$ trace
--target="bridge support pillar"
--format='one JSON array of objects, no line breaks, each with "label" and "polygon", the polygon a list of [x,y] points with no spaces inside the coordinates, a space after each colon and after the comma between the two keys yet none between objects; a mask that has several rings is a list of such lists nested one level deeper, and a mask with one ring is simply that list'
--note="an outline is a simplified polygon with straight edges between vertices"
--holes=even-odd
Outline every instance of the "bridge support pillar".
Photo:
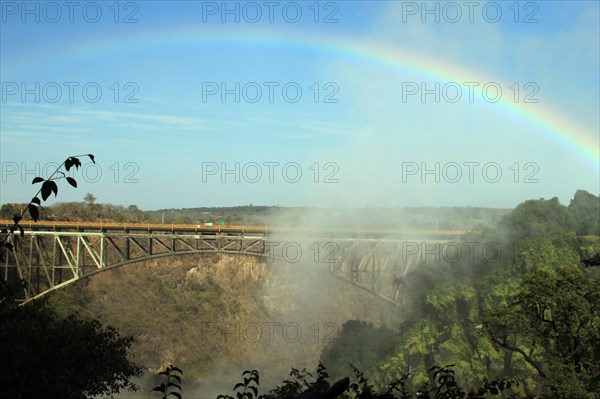
[{"label": "bridge support pillar", "polygon": [[84,238],[80,235],[78,235],[77,238],[76,259],[75,257],[75,267],[77,271],[77,276],[82,276],[84,273],[83,266],[85,262],[85,254],[83,250],[82,252],[82,241]]},{"label": "bridge support pillar", "polygon": [[124,240],[123,251],[124,259],[125,261],[130,260],[130,241],[128,235],[129,231],[125,230],[125,234],[123,240]]}]

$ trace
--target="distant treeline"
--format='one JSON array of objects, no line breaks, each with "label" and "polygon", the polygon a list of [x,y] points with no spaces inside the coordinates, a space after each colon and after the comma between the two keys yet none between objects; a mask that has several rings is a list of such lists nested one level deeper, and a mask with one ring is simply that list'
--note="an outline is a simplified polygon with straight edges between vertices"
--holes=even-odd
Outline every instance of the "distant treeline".
[{"label": "distant treeline", "polygon": [[[211,223],[215,224],[261,226],[267,225],[359,227],[422,229],[434,230],[459,229],[479,229],[496,224],[510,210],[489,208],[452,207],[438,208],[364,208],[348,209],[300,208],[269,206],[204,207],[181,209],[164,209],[152,211],[142,211],[135,205],[126,206],[85,202],[56,203],[42,210],[39,220],[124,222],[133,223],[196,224]],[[24,208],[25,204],[9,204],[1,205],[0,214],[1,219],[10,219]]]},{"label": "distant treeline", "polygon": [[[440,230],[481,230],[495,226],[505,216],[510,213],[510,209],[471,207],[455,207],[359,208],[343,209],[296,207],[262,206],[251,205],[230,207],[203,207],[179,209],[162,209],[150,211],[143,211],[136,205],[127,206],[95,203],[96,198],[91,194],[87,194],[83,202],[58,203],[42,210],[39,220],[90,221],[125,222],[132,223],[197,224],[211,223],[218,224],[222,222],[226,225],[250,225],[318,226],[392,228]],[[562,206],[555,197],[556,210],[567,219],[560,222],[578,226],[577,235],[597,235],[600,230],[600,216],[594,217],[589,215],[600,215],[600,201],[598,197],[579,189],[568,206]],[[0,210],[0,218],[9,219],[24,208],[26,204],[3,204]]]}]

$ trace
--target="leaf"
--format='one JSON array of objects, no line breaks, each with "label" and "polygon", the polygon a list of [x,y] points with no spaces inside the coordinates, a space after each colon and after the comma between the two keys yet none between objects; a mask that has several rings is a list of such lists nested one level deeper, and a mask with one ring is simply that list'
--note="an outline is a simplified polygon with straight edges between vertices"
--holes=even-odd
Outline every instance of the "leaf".
[{"label": "leaf", "polygon": [[324,395],[325,397],[330,398],[335,398],[337,397],[347,390],[350,385],[350,381],[348,377],[345,378],[340,380],[335,383],[331,387]]},{"label": "leaf", "polygon": [[32,182],[32,184],[35,184],[43,181],[45,180],[41,177],[35,177]]},{"label": "leaf", "polygon": [[88,156],[93,163],[95,164],[95,159],[93,158],[95,158],[93,154],[88,154]]},{"label": "leaf", "polygon": [[24,237],[24,231],[23,227],[19,225],[18,227],[20,231],[20,236],[23,237]]},{"label": "leaf", "polygon": [[242,382],[238,383],[234,386],[233,391],[234,389],[234,391],[240,387],[244,388],[242,387],[244,387],[244,383],[240,383]]},{"label": "leaf", "polygon": [[18,215],[14,215],[12,220],[13,220],[15,224],[18,224],[22,218],[22,216]]},{"label": "leaf", "polygon": [[28,209],[29,212],[34,222],[38,222],[37,221],[39,217],[39,211],[37,207],[33,204],[29,204]]},{"label": "leaf", "polygon": [[32,197],[31,203],[34,203],[38,205],[41,205],[41,202],[39,198],[38,197],[34,197],[33,199]]},{"label": "leaf", "polygon": [[43,183],[41,190],[42,198],[43,201],[46,201],[49,196],[52,192],[53,191],[51,185],[50,186],[51,181],[47,180]]},{"label": "leaf", "polygon": [[64,163],[66,171],[69,171],[73,164],[72,158],[68,158]]},{"label": "leaf", "polygon": [[71,177],[66,177],[67,182],[72,186],[76,188],[77,188],[77,183],[75,179]]},{"label": "leaf", "polygon": [[58,188],[57,184],[53,181],[50,181],[51,185],[51,189],[54,193],[56,198],[58,192]]},{"label": "leaf", "polygon": [[167,386],[170,387],[172,386],[178,388],[180,390],[181,390],[181,386],[178,384],[171,382],[169,382]]},{"label": "leaf", "polygon": [[180,368],[176,367],[172,367],[171,369],[172,371],[176,371],[182,374],[183,374],[183,372]]},{"label": "leaf", "polygon": [[181,399],[182,397],[180,393],[172,392],[170,393],[166,396],[174,395],[176,398]]},{"label": "leaf", "polygon": [[165,384],[163,383],[161,383],[161,385],[154,388],[153,388],[152,392],[155,391],[161,392],[164,393],[166,392],[166,388],[167,388]]}]

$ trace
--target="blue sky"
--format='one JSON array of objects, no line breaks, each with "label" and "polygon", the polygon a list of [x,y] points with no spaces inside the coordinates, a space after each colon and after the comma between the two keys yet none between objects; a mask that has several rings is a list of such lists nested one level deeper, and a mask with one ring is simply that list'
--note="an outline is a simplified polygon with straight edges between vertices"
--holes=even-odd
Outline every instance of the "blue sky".
[{"label": "blue sky", "polygon": [[[78,189],[61,184],[58,201],[80,200],[90,191],[103,203],[136,204],[145,209],[255,204],[290,206],[470,206],[513,207],[526,199],[557,196],[566,204],[577,189],[600,193],[599,154],[599,2],[476,2],[473,11],[462,3],[427,2],[428,15],[420,2],[389,1],[291,2],[119,2],[118,13],[114,2],[76,2],[71,11],[63,2],[29,2],[25,10],[22,2],[1,1],[0,70],[1,75],[0,156],[2,167],[0,202],[23,202],[33,194],[30,180],[70,154],[95,153],[98,164],[76,174]],[[581,150],[553,137],[547,130],[518,117],[501,105],[512,101],[517,110],[533,110],[543,120],[563,120],[559,131],[567,135],[576,132],[595,157],[584,158]],[[475,90],[475,102],[467,101],[465,81],[502,88],[500,103],[489,103]],[[391,64],[365,53],[386,49],[408,60]],[[441,100],[435,102],[435,94],[407,96],[406,89],[436,89]],[[429,68],[407,67],[413,56]],[[366,51],[343,52],[340,42]],[[460,100],[452,101],[457,86],[464,92]],[[538,103],[522,104],[527,95]],[[231,92],[221,97],[223,87]]]}]

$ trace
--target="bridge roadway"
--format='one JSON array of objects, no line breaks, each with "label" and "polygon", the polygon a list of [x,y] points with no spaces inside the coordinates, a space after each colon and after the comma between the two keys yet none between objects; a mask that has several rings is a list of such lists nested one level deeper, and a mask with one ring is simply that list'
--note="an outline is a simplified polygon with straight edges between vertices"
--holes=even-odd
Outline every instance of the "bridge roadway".
[{"label": "bridge roadway", "polygon": [[[422,262],[421,252],[443,251],[442,247],[472,232],[460,231],[330,228],[301,228],[258,226],[205,226],[199,225],[108,223],[102,222],[26,221],[19,224],[26,230],[24,238],[17,235],[12,238],[16,251],[7,253],[5,264],[0,265],[0,276],[9,283],[25,282],[21,299],[29,301],[99,272],[128,264],[170,256],[213,253],[256,256],[272,261],[279,260],[305,266],[307,270],[326,271],[397,306],[404,276]],[[12,226],[12,221],[0,220],[0,229]]]},{"label": "bridge roadway", "polygon": [[[207,226],[195,224],[169,224],[135,223],[98,222],[80,221],[21,221],[20,225],[25,229],[33,231],[65,231],[138,232],[155,232],[190,233],[208,235],[226,235],[241,236],[255,234],[263,236],[269,235],[322,237],[339,238],[408,238],[453,239],[471,233],[479,233],[475,231],[457,230],[434,230],[412,229],[376,228],[348,227],[300,227],[278,226]],[[0,227],[7,228],[13,225],[13,221],[7,220],[0,220]]]}]

